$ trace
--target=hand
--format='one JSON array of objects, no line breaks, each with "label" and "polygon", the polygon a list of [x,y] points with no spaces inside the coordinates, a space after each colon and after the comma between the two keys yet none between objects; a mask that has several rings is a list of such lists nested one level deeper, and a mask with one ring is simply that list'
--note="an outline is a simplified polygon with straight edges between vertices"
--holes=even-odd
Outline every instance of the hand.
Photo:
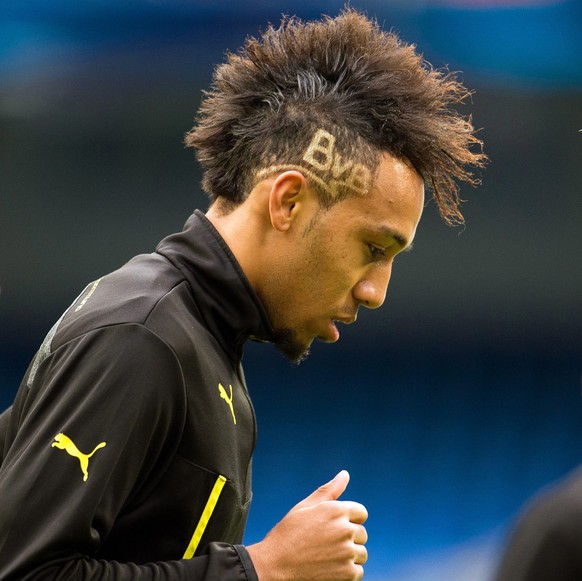
[{"label": "hand", "polygon": [[367,559],[367,552],[364,546],[367,540],[367,532],[363,525],[368,515],[364,506],[355,502],[337,500],[348,486],[349,474],[344,469],[332,480],[318,489],[294,507],[268,534],[263,541],[247,547],[260,581],[302,581],[306,579],[322,581],[359,581],[363,576],[363,565]]}]

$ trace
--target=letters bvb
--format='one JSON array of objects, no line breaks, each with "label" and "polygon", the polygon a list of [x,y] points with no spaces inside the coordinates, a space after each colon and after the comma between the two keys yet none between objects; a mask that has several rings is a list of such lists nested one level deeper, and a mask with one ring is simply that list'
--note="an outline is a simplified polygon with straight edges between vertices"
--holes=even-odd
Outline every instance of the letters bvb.
[{"label": "letters bvb", "polygon": [[331,197],[336,197],[340,189],[345,188],[352,190],[355,194],[364,195],[368,192],[372,182],[372,175],[370,169],[364,165],[340,156],[336,149],[336,140],[334,136],[323,129],[318,129],[314,135],[302,158],[300,165],[286,164],[271,166],[258,172],[257,177],[262,178],[279,171],[296,170],[303,172],[307,177],[315,182]]}]

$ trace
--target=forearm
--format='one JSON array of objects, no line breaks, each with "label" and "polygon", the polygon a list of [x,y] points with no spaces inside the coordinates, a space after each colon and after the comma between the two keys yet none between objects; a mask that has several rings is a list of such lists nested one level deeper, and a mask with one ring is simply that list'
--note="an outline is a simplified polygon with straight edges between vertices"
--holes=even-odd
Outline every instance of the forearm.
[{"label": "forearm", "polygon": [[204,555],[188,560],[180,560],[143,564],[124,563],[81,557],[66,557],[50,562],[31,566],[18,557],[3,559],[0,565],[0,578],[6,581],[21,581],[42,579],[48,581],[79,579],[86,581],[108,579],[119,581],[213,581],[217,579],[228,581],[258,581],[253,565],[244,547],[220,543],[212,543]]}]

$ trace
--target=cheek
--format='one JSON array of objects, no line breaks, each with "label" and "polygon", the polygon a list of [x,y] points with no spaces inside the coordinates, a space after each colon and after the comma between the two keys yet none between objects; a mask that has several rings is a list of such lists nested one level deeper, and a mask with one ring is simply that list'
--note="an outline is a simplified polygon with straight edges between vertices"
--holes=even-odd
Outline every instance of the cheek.
[{"label": "cheek", "polygon": [[302,267],[297,274],[298,278],[303,280],[302,288],[309,293],[309,299],[312,303],[332,305],[344,301],[346,296],[357,281],[358,270],[361,266],[361,256],[355,256],[354,248],[338,237],[328,233],[327,237],[323,235],[309,245],[309,249],[305,254]]},{"label": "cheek", "polygon": [[319,262],[312,271],[312,283],[321,299],[327,301],[342,301],[354,285],[356,278],[354,273],[354,269],[348,267],[346,258],[340,256],[336,256],[328,260]]}]

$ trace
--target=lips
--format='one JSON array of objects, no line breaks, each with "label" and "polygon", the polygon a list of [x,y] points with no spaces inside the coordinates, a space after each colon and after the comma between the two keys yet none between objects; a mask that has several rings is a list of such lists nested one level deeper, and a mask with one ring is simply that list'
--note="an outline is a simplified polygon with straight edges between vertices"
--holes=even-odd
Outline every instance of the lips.
[{"label": "lips", "polygon": [[325,342],[334,342],[338,341],[340,334],[338,329],[336,323],[351,324],[356,321],[356,316],[351,317],[347,317],[335,318],[330,320],[327,327],[326,332],[320,339]]},{"label": "lips", "polygon": [[325,342],[336,342],[339,338],[340,334],[334,321],[335,320],[330,320],[326,332],[325,336],[321,339]]},{"label": "lips", "polygon": [[347,325],[354,323],[357,319],[357,313],[354,314],[354,315],[346,317],[342,317],[334,318],[333,321],[336,322],[340,322]]}]

